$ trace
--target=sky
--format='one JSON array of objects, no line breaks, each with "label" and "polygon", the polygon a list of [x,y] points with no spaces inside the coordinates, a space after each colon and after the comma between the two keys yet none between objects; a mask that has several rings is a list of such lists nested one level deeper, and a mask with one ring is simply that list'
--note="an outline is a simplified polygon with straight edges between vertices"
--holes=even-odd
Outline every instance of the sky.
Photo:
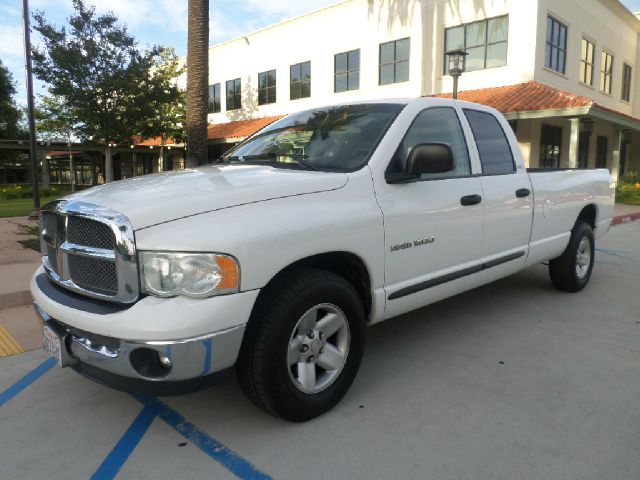
[{"label": "sky", "polygon": [[[89,3],[95,4],[98,12],[112,11],[125,24],[141,45],[157,44],[174,47],[179,56],[186,54],[187,32],[187,0],[85,0]],[[210,0],[210,44],[213,45],[278,22],[338,2],[338,0]],[[22,26],[22,0],[0,0],[0,58],[5,66],[9,68],[17,85],[16,101],[21,104],[26,104]],[[55,24],[64,25],[72,10],[72,0],[30,0],[31,11],[43,11],[48,19]],[[640,0],[622,0],[631,11],[640,11]],[[36,81],[35,94],[47,93],[42,83]],[[37,35],[31,40],[37,43]]]}]

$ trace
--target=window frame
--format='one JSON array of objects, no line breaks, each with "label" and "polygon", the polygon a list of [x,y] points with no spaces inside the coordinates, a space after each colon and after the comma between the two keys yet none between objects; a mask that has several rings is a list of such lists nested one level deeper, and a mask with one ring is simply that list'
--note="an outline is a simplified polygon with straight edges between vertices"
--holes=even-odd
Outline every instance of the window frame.
[{"label": "window frame", "polygon": [[[478,160],[480,171],[479,176],[498,176],[513,175],[517,173],[517,167],[511,143],[502,123],[493,113],[484,110],[471,108],[463,108],[462,112],[469,127],[471,136],[470,141],[472,140],[475,144],[476,150],[478,154]],[[503,136],[508,149],[511,160],[512,170],[508,172],[492,173],[486,173],[482,161],[482,157],[474,129],[472,123],[467,115],[467,112],[473,112],[488,115],[495,120]]]},{"label": "window frame", "polygon": [[427,182],[475,177],[479,174],[474,173],[474,163],[469,149],[468,136],[463,124],[460,114],[456,108],[448,106],[437,106],[427,107],[417,112],[396,148],[392,157],[387,166],[385,173],[385,178],[389,184],[389,180],[398,175],[402,175],[404,172],[398,173],[392,171],[398,150],[401,148],[411,130],[414,126],[420,116],[426,111],[436,109],[447,109],[452,110],[459,124],[461,133],[464,140],[464,146],[469,164],[469,168],[470,174],[466,175],[453,175],[433,178],[421,177],[402,182],[404,183]]},{"label": "window frame", "polygon": [[[410,66],[411,54],[411,37],[404,37],[395,40],[379,43],[378,55],[378,86],[385,86],[409,82],[411,78],[411,70]],[[393,62],[382,63],[382,47],[390,44],[393,44],[394,48]],[[393,81],[388,83],[382,83],[382,72],[383,66],[393,65],[394,69]],[[398,43],[404,41],[408,41],[408,55],[406,59],[398,60]],[[407,62],[407,79],[399,81],[398,78],[398,64]]]},{"label": "window frame", "polygon": [[[448,59],[447,52],[451,49],[447,44],[447,32],[453,29],[460,28],[464,29],[463,37],[464,37],[462,50],[467,51],[467,30],[470,26],[481,23],[485,23],[485,40],[483,44],[475,45],[472,48],[484,47],[485,51],[484,56],[484,67],[476,70],[466,70],[467,73],[508,66],[509,40],[509,29],[510,15],[506,14],[481,20],[448,27],[444,29],[444,62],[443,69],[444,75],[448,75]],[[494,42],[489,42],[489,22],[493,20],[501,19],[506,17],[507,21],[507,36],[505,40]],[[505,63],[502,65],[487,67],[487,53],[490,46],[500,45],[505,43],[507,47]]]},{"label": "window frame", "polygon": [[[334,55],[334,93],[341,93],[349,91],[360,90],[360,61],[361,63],[360,48],[342,52],[341,52]],[[337,66],[338,57],[344,55],[346,58],[346,70],[338,73]],[[344,90],[338,90],[337,81],[339,75],[345,75],[347,88]],[[349,58],[351,53],[357,53],[358,59],[358,65],[357,69],[352,69],[350,63]],[[350,88],[351,81],[351,77],[357,75],[357,83],[354,88]]]},{"label": "window frame", "polygon": [[[568,32],[568,26],[553,15],[549,14],[547,16],[547,29],[545,41],[545,54],[544,67],[566,76],[567,54]],[[554,35],[556,26],[564,29],[564,41],[563,45],[553,43]],[[560,55],[561,51],[564,55],[564,57],[561,70],[553,67],[554,63],[553,58],[555,52],[556,58],[556,66],[560,67],[559,62]],[[549,22],[551,22],[551,32],[549,32]],[[550,64],[547,63],[547,56],[549,56]],[[559,33],[558,38],[562,37]],[[550,37],[552,41],[548,41]],[[550,51],[549,55],[546,53]]]},{"label": "window frame", "polygon": [[[298,62],[300,63],[290,65],[290,83],[289,81],[290,99],[291,101],[298,100],[311,97],[311,82],[312,78],[311,71],[311,61],[310,60],[303,62]],[[308,79],[302,78],[302,70],[303,66],[308,64],[309,74]],[[294,81],[292,80],[293,76],[292,73],[294,68],[298,68],[298,80]],[[303,95],[303,86],[308,83],[308,95]],[[293,92],[293,88],[298,88],[299,92],[298,96],[294,97]]]},{"label": "window frame", "polygon": [[[226,80],[226,111],[233,111],[242,109],[242,82],[240,77],[230,80]],[[233,93],[229,96],[229,88],[230,84],[233,85]],[[233,101],[229,102],[230,97]],[[236,84],[237,86],[237,92],[236,89]],[[231,109],[230,106],[230,102],[231,104]]]},{"label": "window frame", "polygon": [[[594,80],[595,76],[595,51],[596,43],[583,36],[581,43],[581,60],[580,81],[584,84],[593,87]],[[587,43],[586,58],[583,58],[584,47],[584,43]],[[591,81],[587,82],[587,73],[590,72],[590,80]],[[589,47],[591,47],[591,57],[589,60]],[[584,65],[584,71],[582,70]]]},{"label": "window frame", "polygon": [[[258,104],[259,106],[272,104],[277,102],[277,72],[275,68],[271,70],[263,71],[258,74]],[[267,81],[265,86],[262,86],[262,79],[266,76]],[[273,77],[273,84],[269,84],[269,79]],[[261,94],[265,95],[264,96],[264,101],[262,101]],[[271,93],[273,96],[271,99]]]},{"label": "window frame", "polygon": [[622,83],[621,100],[627,102],[631,102],[631,91],[633,76],[633,67],[629,64],[623,61],[622,79]]},{"label": "window frame", "polygon": [[600,91],[606,94],[611,95],[613,90],[613,76],[615,59],[615,55],[609,51],[603,48],[601,58],[601,74]]},{"label": "window frame", "polygon": [[[221,113],[221,84],[219,81],[218,83],[212,84],[208,86],[208,97],[207,114]],[[217,98],[216,96],[216,86],[217,88]],[[218,103],[216,105],[216,98]]]}]

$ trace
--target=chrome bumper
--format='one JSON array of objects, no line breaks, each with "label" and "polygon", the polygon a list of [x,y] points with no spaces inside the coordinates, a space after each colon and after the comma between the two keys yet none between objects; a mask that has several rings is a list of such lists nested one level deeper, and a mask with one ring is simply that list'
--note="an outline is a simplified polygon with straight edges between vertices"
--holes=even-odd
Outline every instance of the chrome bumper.
[{"label": "chrome bumper", "polygon": [[[62,340],[63,350],[63,366],[77,367],[79,363],[121,377],[150,382],[177,382],[196,379],[229,369],[235,364],[246,326],[242,325],[200,337],[171,341],[154,341],[148,342],[117,339],[96,335],[70,327],[53,318],[35,304],[36,311],[42,320],[54,330]],[[144,366],[145,359],[150,359],[153,364],[153,358],[165,358],[169,360],[162,369]]]}]

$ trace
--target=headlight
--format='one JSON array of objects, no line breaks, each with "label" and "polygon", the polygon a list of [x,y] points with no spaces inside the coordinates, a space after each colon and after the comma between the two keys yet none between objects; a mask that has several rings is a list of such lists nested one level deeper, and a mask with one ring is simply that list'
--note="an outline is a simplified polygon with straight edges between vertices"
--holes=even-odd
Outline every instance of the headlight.
[{"label": "headlight", "polygon": [[160,297],[171,297],[181,295],[198,298],[204,298],[222,294],[239,292],[239,266],[235,259],[227,255],[208,253],[172,253],[141,251],[139,255],[142,288],[143,292]]}]

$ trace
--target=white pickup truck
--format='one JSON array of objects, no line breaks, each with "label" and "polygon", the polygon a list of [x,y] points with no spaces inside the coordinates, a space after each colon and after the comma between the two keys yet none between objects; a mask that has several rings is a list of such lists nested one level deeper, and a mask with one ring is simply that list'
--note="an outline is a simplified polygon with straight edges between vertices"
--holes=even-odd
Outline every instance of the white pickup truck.
[{"label": "white pickup truck", "polygon": [[38,313],[44,321],[45,348],[63,365],[116,388],[162,394],[190,391],[218,379],[234,367],[248,398],[271,414],[293,421],[304,421],[324,413],[338,403],[354,381],[364,351],[365,327],[548,261],[552,283],[562,291],[577,292],[587,284],[593,270],[595,239],[609,230],[615,195],[608,170],[566,170],[527,172],[510,126],[498,112],[480,105],[433,98],[421,98],[328,106],[294,114],[275,122],[230,151],[213,166],[136,178],[92,188],[47,205],[41,215],[43,264],[32,279],[31,288]]}]

